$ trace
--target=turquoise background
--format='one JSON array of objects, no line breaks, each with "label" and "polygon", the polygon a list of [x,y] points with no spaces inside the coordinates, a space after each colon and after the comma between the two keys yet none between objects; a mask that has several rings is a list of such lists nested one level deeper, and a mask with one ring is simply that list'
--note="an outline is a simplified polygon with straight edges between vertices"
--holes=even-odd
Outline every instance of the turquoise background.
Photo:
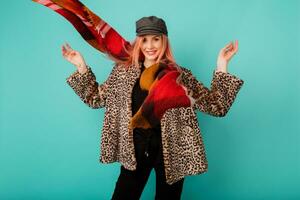
[{"label": "turquoise background", "polygon": [[[226,117],[220,118],[197,112],[206,149],[209,166],[208,172],[202,175],[186,177],[182,195],[183,200],[205,200],[226,199],[230,200],[283,199],[300,199],[300,135],[299,115],[300,107],[299,83],[300,63],[300,1],[261,0],[247,1],[188,0],[182,1],[167,0],[137,1],[127,1],[81,0],[89,8],[108,22],[128,40],[133,40],[135,36],[135,21],[143,16],[156,15],[165,19],[169,32],[169,36],[176,59],[179,64],[191,69],[198,80],[209,86],[219,50],[232,40],[239,39],[239,51],[229,64],[228,71],[246,81]],[[6,1],[1,3],[0,65],[0,199],[9,200],[22,199],[110,199],[119,173],[120,163],[106,164],[99,164],[100,138],[104,109],[93,110],[86,106],[66,83],[66,78],[75,71],[75,67],[62,58],[61,45],[66,41],[83,54],[86,61],[92,68],[100,83],[106,79],[111,70],[113,63],[86,43],[68,21],[50,9],[30,1]],[[141,199],[154,199],[155,187],[155,174],[153,169]]]}]

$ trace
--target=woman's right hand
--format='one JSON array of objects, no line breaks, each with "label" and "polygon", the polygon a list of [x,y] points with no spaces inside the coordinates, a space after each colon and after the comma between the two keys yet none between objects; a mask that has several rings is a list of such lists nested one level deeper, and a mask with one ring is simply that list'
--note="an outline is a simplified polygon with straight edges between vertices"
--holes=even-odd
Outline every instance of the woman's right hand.
[{"label": "woman's right hand", "polygon": [[82,74],[86,72],[87,68],[85,61],[81,54],[79,52],[72,49],[69,44],[66,43],[66,44],[62,46],[62,54],[65,59],[77,67],[77,70]]}]

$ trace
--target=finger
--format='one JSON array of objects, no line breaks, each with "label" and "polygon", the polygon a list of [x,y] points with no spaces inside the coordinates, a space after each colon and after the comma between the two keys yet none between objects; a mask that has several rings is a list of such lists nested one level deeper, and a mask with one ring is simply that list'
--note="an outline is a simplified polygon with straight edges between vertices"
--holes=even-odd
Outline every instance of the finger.
[{"label": "finger", "polygon": [[67,50],[65,46],[63,44],[62,49],[65,53]]},{"label": "finger", "polygon": [[233,42],[230,42],[230,46],[229,44],[228,49],[232,49],[234,47]]},{"label": "finger", "polygon": [[225,56],[231,51],[233,50],[229,47],[230,48],[227,48],[223,49],[223,53]]},{"label": "finger", "polygon": [[73,52],[69,50],[65,50],[67,51],[62,55],[67,59],[71,59],[69,58],[73,55],[71,53]]},{"label": "finger", "polygon": [[68,55],[69,54],[72,52],[74,52],[74,51],[67,42],[66,44],[65,42],[65,47],[67,51]]},{"label": "finger", "polygon": [[226,49],[230,48],[232,46],[232,42],[231,42],[226,45]]},{"label": "finger", "polygon": [[238,42],[236,40],[235,42],[232,50],[234,54],[238,51]]},{"label": "finger", "polygon": [[226,50],[228,48],[229,44],[226,45],[226,46],[222,48],[222,50]]},{"label": "finger", "polygon": [[236,40],[235,44],[236,52],[238,49],[238,40]]},{"label": "finger", "polygon": [[63,45],[62,48],[62,52],[64,56],[66,55],[67,51],[65,47]]},{"label": "finger", "polygon": [[70,50],[65,44],[64,49],[65,49],[67,54],[69,54],[71,52],[71,48]]},{"label": "finger", "polygon": [[70,50],[72,50],[71,46],[67,43],[66,42],[66,47]]},{"label": "finger", "polygon": [[66,43],[64,43],[63,46],[67,52],[68,49]]},{"label": "finger", "polygon": [[66,42],[63,46],[66,51],[69,51],[69,49],[66,44]]},{"label": "finger", "polygon": [[232,45],[232,42],[228,43],[222,50],[224,52],[226,52],[231,49]]},{"label": "finger", "polygon": [[235,47],[231,46],[229,47],[224,51],[229,52],[233,51],[233,48]]}]

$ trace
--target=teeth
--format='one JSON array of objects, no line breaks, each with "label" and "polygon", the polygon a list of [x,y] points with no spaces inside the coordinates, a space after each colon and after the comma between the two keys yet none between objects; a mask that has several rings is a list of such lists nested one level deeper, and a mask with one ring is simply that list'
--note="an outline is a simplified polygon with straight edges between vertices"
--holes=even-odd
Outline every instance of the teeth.
[{"label": "teeth", "polygon": [[153,54],[157,51],[150,51],[146,52],[149,54]]}]

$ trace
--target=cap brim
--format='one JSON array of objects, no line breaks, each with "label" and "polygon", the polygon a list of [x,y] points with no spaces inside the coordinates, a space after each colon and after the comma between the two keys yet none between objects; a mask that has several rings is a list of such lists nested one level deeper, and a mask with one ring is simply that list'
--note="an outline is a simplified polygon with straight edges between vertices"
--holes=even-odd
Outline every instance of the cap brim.
[{"label": "cap brim", "polygon": [[161,32],[147,31],[143,31],[141,32],[140,32],[136,34],[137,36],[150,35],[160,35],[164,34]]}]

